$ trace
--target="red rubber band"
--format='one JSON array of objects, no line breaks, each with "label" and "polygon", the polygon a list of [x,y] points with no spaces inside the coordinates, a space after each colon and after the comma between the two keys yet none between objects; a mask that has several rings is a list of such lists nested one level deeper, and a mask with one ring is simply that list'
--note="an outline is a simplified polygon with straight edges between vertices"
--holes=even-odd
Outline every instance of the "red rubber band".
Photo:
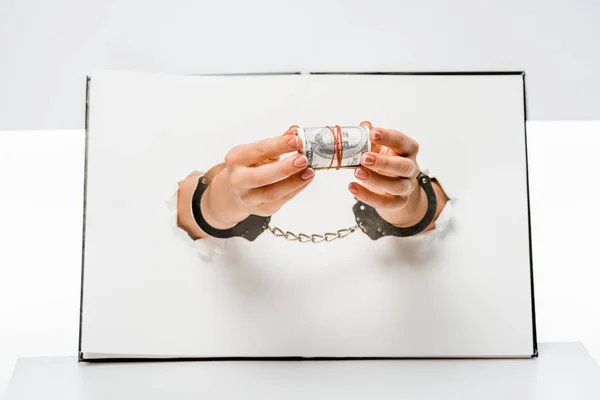
[{"label": "red rubber band", "polygon": [[343,136],[341,127],[336,124],[335,129],[330,126],[326,126],[332,134],[333,138],[333,147],[332,158],[330,164],[327,169],[329,169],[332,167],[335,160],[337,157],[337,165],[336,170],[340,169],[342,165],[343,155]]}]

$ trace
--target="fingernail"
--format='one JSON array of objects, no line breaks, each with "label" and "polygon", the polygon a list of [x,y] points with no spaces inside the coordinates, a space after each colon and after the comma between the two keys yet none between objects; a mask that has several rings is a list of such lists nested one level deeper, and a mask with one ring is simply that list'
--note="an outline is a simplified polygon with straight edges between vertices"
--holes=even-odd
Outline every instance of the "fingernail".
[{"label": "fingernail", "polygon": [[376,164],[375,163],[375,157],[372,156],[372,155],[366,154],[368,155],[364,155],[363,158],[362,164],[364,165],[368,165],[368,166]]},{"label": "fingernail", "polygon": [[350,184],[349,184],[348,188],[350,192],[354,194],[358,194],[358,190],[357,186],[353,183],[352,183]]},{"label": "fingernail", "polygon": [[373,130],[372,133],[374,141],[375,140],[380,140],[382,138],[382,134],[381,132],[377,130]]},{"label": "fingernail", "polygon": [[308,164],[308,161],[306,157],[304,156],[300,156],[293,162],[294,166],[299,167],[297,168],[304,167]]},{"label": "fingernail", "polygon": [[301,179],[303,180],[307,180],[313,177],[315,173],[315,171],[311,168],[306,169],[301,175]]},{"label": "fingernail", "polygon": [[367,171],[363,169],[359,168],[358,167],[355,171],[355,176],[359,179],[364,180],[368,179],[369,175]]},{"label": "fingernail", "polygon": [[299,141],[297,136],[295,136],[287,142],[288,146],[293,149],[295,149],[299,147]]}]

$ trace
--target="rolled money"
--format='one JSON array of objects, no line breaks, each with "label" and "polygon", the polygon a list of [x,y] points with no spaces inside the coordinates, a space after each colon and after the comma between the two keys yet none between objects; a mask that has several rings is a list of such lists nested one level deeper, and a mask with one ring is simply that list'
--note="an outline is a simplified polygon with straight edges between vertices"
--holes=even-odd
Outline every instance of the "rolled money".
[{"label": "rolled money", "polygon": [[[338,162],[334,147],[335,139],[330,129],[326,127],[314,127],[310,128],[297,128],[296,133],[302,140],[302,147],[299,152],[305,154],[308,159],[308,165],[315,169],[337,168]],[[371,143],[369,139],[369,128],[364,126],[347,126],[341,128],[343,141],[341,167],[354,167],[360,165],[360,157],[365,152],[371,151]]]}]

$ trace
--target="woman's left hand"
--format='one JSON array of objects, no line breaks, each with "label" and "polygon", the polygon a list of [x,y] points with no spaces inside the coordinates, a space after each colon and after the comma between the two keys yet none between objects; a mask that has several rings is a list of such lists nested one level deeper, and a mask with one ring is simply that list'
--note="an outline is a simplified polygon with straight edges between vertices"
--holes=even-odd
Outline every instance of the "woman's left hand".
[{"label": "woman's left hand", "polygon": [[415,140],[399,131],[377,127],[373,128],[370,123],[364,122],[360,124],[370,128],[369,137],[372,143],[372,151],[361,155],[361,166],[355,169],[355,176],[361,184],[350,183],[348,189],[357,199],[375,208],[380,216],[392,225],[399,227],[407,227],[418,223],[425,215],[427,208],[427,198],[417,182],[416,178],[420,171],[416,159],[419,149],[419,145]]}]

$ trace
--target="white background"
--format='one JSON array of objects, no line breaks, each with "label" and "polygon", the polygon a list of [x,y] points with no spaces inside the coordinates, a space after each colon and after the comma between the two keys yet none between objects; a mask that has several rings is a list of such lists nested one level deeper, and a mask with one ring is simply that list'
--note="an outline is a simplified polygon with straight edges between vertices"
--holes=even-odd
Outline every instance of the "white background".
[{"label": "white background", "polygon": [[[22,356],[77,355],[83,185],[83,156],[84,136],[82,131],[45,132],[0,133],[0,394],[7,384],[16,358]],[[528,131],[537,325],[539,341],[582,341],[596,359],[600,361],[600,292],[597,288],[600,277],[600,257],[597,251],[600,221],[597,200],[600,194],[596,179],[599,169],[597,150],[600,146],[600,122],[528,122]]]},{"label": "white background", "polygon": [[[309,70],[347,70],[350,63],[354,70],[428,70],[523,69],[527,71],[529,114],[533,119],[597,119],[599,52],[593,50],[600,26],[597,22],[600,2],[589,0],[565,2],[539,0],[494,2],[464,1],[432,6],[430,2],[348,1],[324,0],[299,2],[295,8],[270,0],[242,3],[203,1],[142,2],[138,0],[83,1],[79,0],[0,0],[0,129],[83,127],[84,75],[96,67],[128,68],[192,73]],[[83,159],[83,133],[74,132],[0,134],[0,394],[17,356],[76,354],[79,296]],[[600,137],[599,122],[529,122],[531,190],[538,340],[582,340],[595,357],[600,360],[600,302],[597,242],[600,217],[596,204],[600,190],[594,179],[600,168],[597,153]]]},{"label": "white background", "polygon": [[83,128],[84,76],[97,68],[188,73],[327,71],[463,71],[515,70],[527,72],[528,116],[533,120],[600,120],[600,54],[597,43],[600,33],[600,3],[596,0],[504,0],[500,1],[462,0],[309,0],[295,1],[265,0],[0,0],[0,130],[27,129]]}]

